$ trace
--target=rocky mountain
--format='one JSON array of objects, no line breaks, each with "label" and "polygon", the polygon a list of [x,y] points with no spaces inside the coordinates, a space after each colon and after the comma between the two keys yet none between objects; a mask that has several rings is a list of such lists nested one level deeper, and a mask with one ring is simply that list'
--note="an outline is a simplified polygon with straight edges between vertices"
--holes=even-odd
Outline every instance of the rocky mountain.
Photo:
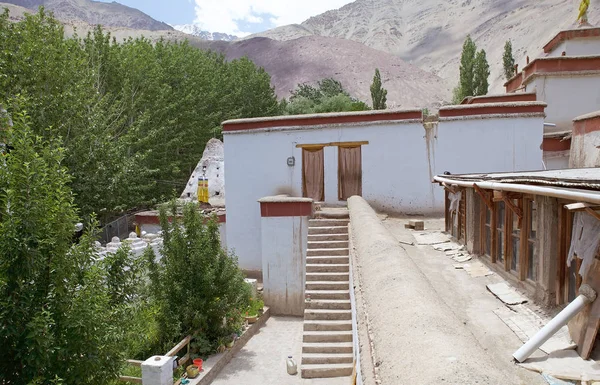
[{"label": "rocky mountain", "polygon": [[271,75],[272,82],[279,97],[288,97],[297,84],[307,82],[313,84],[324,78],[333,77],[341,82],[345,89],[353,96],[371,104],[370,88],[375,68],[380,68],[383,84],[388,91],[388,107],[406,108],[415,107],[435,107],[441,102],[450,98],[450,90],[441,78],[405,62],[394,55],[368,47],[363,44],[349,40],[318,36],[309,36],[287,41],[278,41],[261,37],[231,42],[215,41],[211,42],[199,41],[192,43],[201,48],[210,49],[224,53],[229,60],[246,56],[263,68]]},{"label": "rocky mountain", "polygon": [[37,12],[38,6],[43,6],[47,10],[53,12],[56,18],[62,21],[70,22],[77,21],[92,25],[100,24],[106,27],[122,27],[140,30],[156,31],[173,29],[170,25],[156,20],[139,10],[121,4],[114,1],[110,3],[88,0],[3,0],[4,3],[8,3],[27,8]]},{"label": "rocky mountain", "polygon": [[215,32],[210,32],[202,29],[199,25],[195,24],[186,24],[182,25],[173,25],[174,29],[187,34],[198,37],[204,40],[215,40],[232,41],[237,39],[237,36],[223,33]]},{"label": "rocky mountain", "polygon": [[[298,25],[280,27],[254,36],[263,36],[278,40],[288,40],[313,35],[343,38],[363,43],[370,47],[393,54],[427,71],[431,71],[445,79],[450,87],[458,82],[459,58],[463,42],[467,34],[471,34],[479,48],[485,49],[491,68],[491,91],[502,91],[504,80],[502,74],[502,57],[504,42],[511,38],[517,62],[523,66],[527,55],[533,58],[541,55],[542,48],[559,30],[575,26],[579,0],[547,0],[541,1],[513,0],[358,0],[336,10],[332,10],[311,18]],[[600,20],[600,8],[592,3],[589,22],[596,25]]]}]

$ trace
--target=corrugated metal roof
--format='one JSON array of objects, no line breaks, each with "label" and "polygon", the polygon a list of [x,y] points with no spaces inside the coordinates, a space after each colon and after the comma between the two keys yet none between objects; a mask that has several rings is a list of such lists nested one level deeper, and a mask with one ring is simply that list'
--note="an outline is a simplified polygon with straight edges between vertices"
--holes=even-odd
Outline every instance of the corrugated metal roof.
[{"label": "corrugated metal roof", "polygon": [[440,175],[438,176],[459,181],[490,181],[503,183],[526,184],[552,186],[594,190],[600,190],[600,168],[577,168],[575,169],[551,170],[502,173],[470,174],[462,174]]}]

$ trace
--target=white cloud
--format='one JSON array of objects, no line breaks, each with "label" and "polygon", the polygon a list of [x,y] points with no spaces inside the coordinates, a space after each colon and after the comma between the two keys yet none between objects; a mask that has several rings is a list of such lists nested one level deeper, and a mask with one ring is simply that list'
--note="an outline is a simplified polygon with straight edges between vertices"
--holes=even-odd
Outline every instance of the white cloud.
[{"label": "white cloud", "polygon": [[353,1],[351,0],[195,0],[196,18],[195,22],[201,25],[204,30],[234,34],[241,36],[249,34],[250,31],[240,30],[239,22],[254,23],[262,23],[263,21],[260,15],[265,14],[272,15],[271,21],[277,26],[302,22],[308,18],[332,9],[338,8]]}]

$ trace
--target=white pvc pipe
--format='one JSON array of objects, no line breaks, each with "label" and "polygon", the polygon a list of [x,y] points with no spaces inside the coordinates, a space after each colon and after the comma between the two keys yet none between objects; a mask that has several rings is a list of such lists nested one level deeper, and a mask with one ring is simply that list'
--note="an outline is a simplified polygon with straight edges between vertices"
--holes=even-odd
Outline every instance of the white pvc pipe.
[{"label": "white pvc pipe", "polygon": [[519,349],[513,354],[514,359],[519,362],[523,362],[529,357],[542,345],[565,325],[587,305],[595,300],[597,293],[587,285],[582,285],[580,288],[580,295],[567,306],[546,325]]},{"label": "white pvc pipe", "polygon": [[461,181],[435,175],[434,179],[436,182],[445,183],[449,185],[456,185],[462,187],[472,187],[476,184],[483,189],[500,190],[516,192],[528,194],[541,195],[570,200],[579,201],[600,205],[600,194],[589,191],[556,187],[507,183],[483,181]]}]

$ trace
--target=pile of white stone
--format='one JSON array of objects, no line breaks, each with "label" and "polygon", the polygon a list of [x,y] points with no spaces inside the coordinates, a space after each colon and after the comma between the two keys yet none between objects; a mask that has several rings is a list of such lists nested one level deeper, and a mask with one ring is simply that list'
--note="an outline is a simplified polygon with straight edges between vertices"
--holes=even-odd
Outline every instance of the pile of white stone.
[{"label": "pile of white stone", "polygon": [[161,251],[163,243],[162,230],[156,234],[143,232],[140,239],[134,231],[130,233],[128,238],[121,241],[119,237],[113,237],[111,241],[104,247],[98,242],[96,242],[96,248],[100,261],[109,253],[115,253],[122,247],[126,245],[129,247],[131,253],[135,256],[141,256],[148,247],[152,248],[158,260],[162,256]]}]

